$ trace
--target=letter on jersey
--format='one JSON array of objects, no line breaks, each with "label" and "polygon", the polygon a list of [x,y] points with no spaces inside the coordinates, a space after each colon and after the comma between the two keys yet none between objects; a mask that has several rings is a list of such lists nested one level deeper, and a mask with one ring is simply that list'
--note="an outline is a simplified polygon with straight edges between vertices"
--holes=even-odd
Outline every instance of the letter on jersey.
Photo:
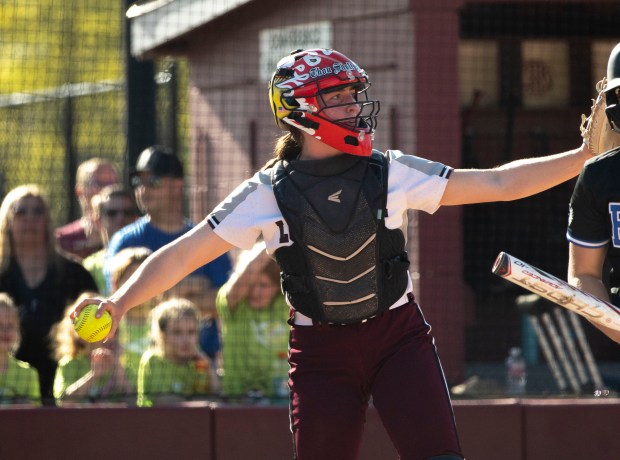
[{"label": "letter on jersey", "polygon": [[620,247],[620,203],[609,203],[609,210],[611,219],[612,227],[612,241],[614,247]]}]

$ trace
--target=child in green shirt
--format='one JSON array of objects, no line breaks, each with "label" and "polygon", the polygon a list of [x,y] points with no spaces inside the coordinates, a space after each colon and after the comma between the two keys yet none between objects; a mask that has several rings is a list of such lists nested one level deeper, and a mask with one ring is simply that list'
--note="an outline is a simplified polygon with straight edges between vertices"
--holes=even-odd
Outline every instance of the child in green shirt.
[{"label": "child in green shirt", "polygon": [[207,357],[200,352],[198,338],[199,314],[193,303],[186,299],[174,298],[163,302],[156,306],[152,312],[151,327],[152,348],[144,353],[141,359],[138,374],[138,395],[137,404],[141,407],[148,407],[204,398],[211,396],[218,390],[217,378]]},{"label": "child in green shirt", "polygon": [[[156,302],[148,301],[134,309],[127,315],[123,319],[117,335],[119,342],[123,349],[124,364],[136,382],[140,360],[143,354],[150,346],[149,325],[149,315]],[[152,252],[148,247],[127,247],[115,254],[110,261],[110,281],[112,290],[117,290],[138,268],[141,264]]]},{"label": "child in green shirt", "polygon": [[40,389],[37,371],[26,363],[16,359],[13,355],[13,351],[17,349],[20,339],[20,333],[18,312],[11,297],[5,293],[0,293],[0,404],[25,404],[37,406],[41,405]]},{"label": "child in green shirt", "polygon": [[[125,367],[123,363],[122,349],[115,338],[104,343],[91,344],[79,339],[73,327],[73,323],[69,316],[72,306],[66,310],[64,319],[53,327],[51,334],[53,340],[55,357],[59,361],[54,382],[54,397],[59,405],[68,402],[133,402],[135,393],[135,381]],[[84,293],[75,302],[80,302],[82,298],[92,296],[92,293]]]},{"label": "child in green shirt", "polygon": [[245,395],[249,393],[274,398],[288,398],[288,350],[289,328],[287,322],[289,315],[289,308],[280,290],[280,272],[276,263],[265,251],[263,243],[241,254],[236,265],[235,270],[228,282],[220,290],[215,304],[222,322],[223,366],[224,374],[222,380],[223,390],[226,395],[233,398]]}]

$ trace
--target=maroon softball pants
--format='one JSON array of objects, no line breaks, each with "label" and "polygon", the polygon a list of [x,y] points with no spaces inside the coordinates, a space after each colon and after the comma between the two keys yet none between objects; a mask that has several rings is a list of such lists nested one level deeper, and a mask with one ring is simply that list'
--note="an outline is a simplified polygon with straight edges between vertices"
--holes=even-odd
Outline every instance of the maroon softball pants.
[{"label": "maroon softball pants", "polygon": [[292,325],[290,344],[291,427],[297,460],[353,460],[358,458],[368,404],[371,397],[383,424],[401,458],[405,460],[423,460],[434,456],[451,454],[462,456],[449,395],[430,329],[415,301],[411,300],[408,304],[382,313],[366,322],[349,325],[316,324],[308,326]]}]

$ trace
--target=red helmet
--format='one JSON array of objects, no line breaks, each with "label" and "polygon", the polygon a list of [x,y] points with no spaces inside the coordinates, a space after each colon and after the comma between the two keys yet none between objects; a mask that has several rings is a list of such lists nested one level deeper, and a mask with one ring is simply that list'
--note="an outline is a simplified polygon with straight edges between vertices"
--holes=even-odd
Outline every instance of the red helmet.
[{"label": "red helmet", "polygon": [[[376,126],[376,118],[380,107],[378,101],[369,100],[366,92],[370,85],[368,78],[364,70],[344,55],[331,49],[313,49],[309,50],[298,50],[280,60],[269,84],[269,96],[276,123],[279,127],[284,128],[284,122],[310,134],[317,139],[345,153],[362,156],[370,156],[372,148],[372,140]],[[322,113],[327,104],[319,102],[325,93],[352,86],[356,89],[356,102],[341,105],[357,105],[359,109],[355,115],[345,118],[331,119]]]}]

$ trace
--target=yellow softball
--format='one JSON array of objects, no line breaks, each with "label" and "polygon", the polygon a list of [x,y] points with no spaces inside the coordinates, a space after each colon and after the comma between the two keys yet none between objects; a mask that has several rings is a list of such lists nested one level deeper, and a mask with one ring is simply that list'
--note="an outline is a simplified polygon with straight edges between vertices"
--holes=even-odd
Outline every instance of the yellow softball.
[{"label": "yellow softball", "polygon": [[98,306],[93,304],[90,304],[83,308],[74,321],[74,328],[79,337],[88,342],[97,342],[106,338],[112,326],[112,318],[109,312],[105,311],[101,317],[97,318],[95,316]]}]

